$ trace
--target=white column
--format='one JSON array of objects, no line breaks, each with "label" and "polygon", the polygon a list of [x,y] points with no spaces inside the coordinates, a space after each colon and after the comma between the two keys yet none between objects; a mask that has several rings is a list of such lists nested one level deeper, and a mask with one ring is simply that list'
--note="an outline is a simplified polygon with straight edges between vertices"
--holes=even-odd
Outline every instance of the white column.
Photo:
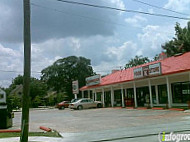
[{"label": "white column", "polygon": [[122,103],[122,107],[125,107],[124,100],[124,95],[123,86],[121,84],[121,91]]},{"label": "white column", "polygon": [[90,90],[88,90],[88,98],[90,98]]},{"label": "white column", "polygon": [[158,91],[158,85],[155,85],[156,96],[157,106],[159,104]]},{"label": "white column", "polygon": [[127,96],[127,89],[125,89],[125,96]]},{"label": "white column", "polygon": [[74,94],[75,98],[76,100],[77,98],[77,94]]},{"label": "white column", "polygon": [[82,91],[82,98],[84,98],[84,91]]},{"label": "white column", "polygon": [[169,79],[167,75],[166,79],[167,87],[168,101],[168,107],[171,108],[171,99],[170,86]]},{"label": "white column", "polygon": [[111,106],[114,107],[114,94],[113,87],[111,87]]},{"label": "white column", "polygon": [[104,88],[102,88],[102,99],[103,107],[105,107],[105,97],[103,96],[105,96],[104,92]]},{"label": "white column", "polygon": [[95,101],[97,101],[97,94],[96,90],[94,90],[95,98],[94,97]]},{"label": "white column", "polygon": [[93,89],[92,92],[92,98],[95,102],[95,94]]},{"label": "white column", "polygon": [[150,106],[152,109],[153,106],[152,95],[151,82],[149,78],[148,82],[149,86],[149,90],[150,100]]},{"label": "white column", "polygon": [[136,91],[136,87],[135,82],[133,82],[134,94],[134,96],[135,108],[138,107],[137,102]]}]

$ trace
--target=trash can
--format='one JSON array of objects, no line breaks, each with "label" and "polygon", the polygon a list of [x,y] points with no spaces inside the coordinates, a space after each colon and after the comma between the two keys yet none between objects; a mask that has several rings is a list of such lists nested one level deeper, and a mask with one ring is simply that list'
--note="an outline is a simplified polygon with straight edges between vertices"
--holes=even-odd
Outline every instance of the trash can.
[{"label": "trash can", "polygon": [[12,113],[10,112],[8,112],[7,105],[5,104],[1,105],[3,104],[0,104],[0,129],[6,129],[10,127],[12,127]]}]

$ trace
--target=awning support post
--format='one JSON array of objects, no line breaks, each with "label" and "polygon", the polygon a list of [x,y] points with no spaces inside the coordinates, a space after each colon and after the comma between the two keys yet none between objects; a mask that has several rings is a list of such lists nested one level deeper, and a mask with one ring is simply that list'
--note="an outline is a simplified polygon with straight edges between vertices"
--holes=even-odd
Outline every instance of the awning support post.
[{"label": "awning support post", "polygon": [[167,87],[168,101],[168,107],[171,108],[171,98],[170,85],[168,75],[166,78]]},{"label": "awning support post", "polygon": [[135,108],[139,107],[138,106],[137,103],[136,90],[136,85],[134,81],[133,83],[134,92],[134,96]]},{"label": "awning support post", "polygon": [[121,91],[122,103],[122,107],[125,107],[124,100],[124,95],[123,86],[121,84]]}]

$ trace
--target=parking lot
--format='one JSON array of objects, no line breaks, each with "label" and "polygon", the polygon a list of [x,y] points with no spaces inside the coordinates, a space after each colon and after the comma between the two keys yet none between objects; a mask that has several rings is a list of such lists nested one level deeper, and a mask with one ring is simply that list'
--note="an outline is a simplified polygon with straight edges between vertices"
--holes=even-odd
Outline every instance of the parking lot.
[{"label": "parking lot", "polygon": [[[162,131],[170,132],[173,131],[185,132],[190,131],[190,113],[185,113],[181,111],[157,110],[133,110],[118,108],[102,108],[98,109],[76,110],[65,109],[65,110],[52,109],[38,110],[30,110],[30,131],[41,131],[38,126],[44,126],[49,127],[56,130],[62,134],[65,138],[71,140],[70,138],[85,139],[88,141],[92,141],[108,139],[117,141],[121,141],[129,138],[133,139],[134,136],[138,140],[139,138],[147,140],[147,138],[157,139],[157,134]],[[21,112],[16,112],[14,120],[14,128],[19,128],[21,119]]]}]

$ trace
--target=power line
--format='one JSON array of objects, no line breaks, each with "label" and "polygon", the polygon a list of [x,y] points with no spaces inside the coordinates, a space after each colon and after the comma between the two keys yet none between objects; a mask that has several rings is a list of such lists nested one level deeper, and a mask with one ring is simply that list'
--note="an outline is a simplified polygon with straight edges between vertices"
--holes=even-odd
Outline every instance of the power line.
[{"label": "power line", "polygon": [[60,10],[53,8],[48,7],[33,3],[30,4],[33,6],[34,6],[42,8],[51,10],[57,12],[62,13],[68,15],[75,16],[87,19],[93,20],[97,22],[97,20],[100,22],[102,22],[110,24],[118,25],[128,28],[125,24],[116,23],[114,22],[106,21],[102,19],[90,17],[77,14],[71,13],[61,10]]},{"label": "power line", "polygon": [[137,2],[142,4],[147,5],[151,7],[158,8],[156,9],[161,9],[175,13],[188,16],[190,15],[188,14],[176,11],[169,9],[158,6],[151,4],[138,0],[133,0],[131,1]]},{"label": "power line", "polygon": [[176,19],[186,20],[190,20],[190,18],[175,16],[163,14],[158,14],[146,12],[139,11],[133,10],[129,10],[117,8],[107,6],[97,5],[86,3],[78,2],[74,1],[60,0],[55,0],[57,1],[65,3],[73,4],[77,5],[81,5],[91,7],[105,9],[107,9],[119,11],[131,13],[135,13],[147,15],[162,17],[164,17]]},{"label": "power line", "polygon": [[[23,73],[23,71],[15,71],[11,70],[13,71],[9,70],[0,70],[0,72],[15,73]],[[41,74],[41,72],[36,71],[32,71],[32,73]]]}]

